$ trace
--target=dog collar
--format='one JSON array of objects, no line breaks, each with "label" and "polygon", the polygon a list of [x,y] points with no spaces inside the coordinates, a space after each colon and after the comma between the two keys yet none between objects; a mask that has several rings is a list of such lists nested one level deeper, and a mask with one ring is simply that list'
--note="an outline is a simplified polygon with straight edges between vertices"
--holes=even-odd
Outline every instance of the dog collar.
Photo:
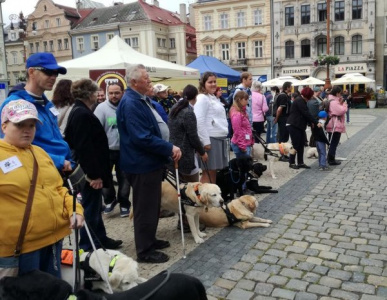
[{"label": "dog collar", "polygon": [[279,150],[281,155],[282,155],[286,154],[284,152],[284,148],[282,144],[282,143],[277,144],[279,145]]},{"label": "dog collar", "polygon": [[114,255],[114,256],[111,261],[110,260],[109,267],[108,276],[111,276],[116,263],[119,257],[119,255]]},{"label": "dog collar", "polygon": [[[181,203],[185,205],[197,207],[199,207],[199,205],[188,197],[186,194],[187,185],[185,185],[180,191],[181,199]],[[195,193],[200,200],[200,193],[198,189],[198,186],[195,186],[194,189]]]}]

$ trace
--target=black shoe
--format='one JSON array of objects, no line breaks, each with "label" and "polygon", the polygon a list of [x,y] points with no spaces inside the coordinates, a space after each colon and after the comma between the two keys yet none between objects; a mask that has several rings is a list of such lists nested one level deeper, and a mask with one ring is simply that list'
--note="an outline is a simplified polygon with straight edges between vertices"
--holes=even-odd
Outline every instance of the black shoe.
[{"label": "black shoe", "polygon": [[164,249],[170,247],[170,245],[169,241],[160,240],[156,240],[156,241],[153,245],[154,249],[159,250]]},{"label": "black shoe", "polygon": [[159,215],[159,218],[167,218],[172,217],[176,214],[175,213],[167,210],[162,210]]},{"label": "black shoe", "polygon": [[122,240],[115,240],[108,237],[106,237],[105,241],[101,244],[107,249],[119,249],[123,242]]},{"label": "black shoe", "polygon": [[334,160],[332,161],[328,161],[328,164],[331,165],[340,165],[341,163],[341,162]]},{"label": "black shoe", "polygon": [[289,162],[289,158],[285,156],[281,156],[279,159],[279,161],[285,162]]},{"label": "black shoe", "polygon": [[156,251],[152,251],[142,256],[138,256],[137,258],[137,262],[142,263],[164,263],[168,261],[169,260],[169,256],[162,252]]},{"label": "black shoe", "polygon": [[297,164],[298,168],[310,169],[311,167],[305,164],[298,164],[298,166]]},{"label": "black shoe", "polygon": [[300,167],[295,164],[291,164],[290,163],[289,168],[294,169],[300,169],[298,168]]}]

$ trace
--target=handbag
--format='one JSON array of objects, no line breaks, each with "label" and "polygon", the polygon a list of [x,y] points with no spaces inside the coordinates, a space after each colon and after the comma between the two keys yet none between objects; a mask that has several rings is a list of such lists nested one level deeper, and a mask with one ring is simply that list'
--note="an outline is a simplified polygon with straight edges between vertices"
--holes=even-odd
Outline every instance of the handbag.
[{"label": "handbag", "polygon": [[38,171],[38,166],[36,158],[32,149],[31,148],[31,152],[34,160],[33,169],[33,173],[30,187],[27,200],[26,206],[22,223],[17,243],[14,252],[14,256],[12,257],[1,258],[0,261],[1,262],[0,267],[0,278],[7,276],[14,277],[18,275],[18,269],[19,271],[18,262],[18,258],[20,255],[28,223],[31,211],[33,199],[35,193]]},{"label": "handbag", "polygon": [[[83,189],[86,183],[86,176],[83,170],[80,165],[81,164],[77,164],[76,168],[67,176],[67,180],[69,180],[71,184],[72,188],[69,185],[70,190],[76,192],[81,192]],[[66,185],[68,185],[68,183],[66,180]]]}]

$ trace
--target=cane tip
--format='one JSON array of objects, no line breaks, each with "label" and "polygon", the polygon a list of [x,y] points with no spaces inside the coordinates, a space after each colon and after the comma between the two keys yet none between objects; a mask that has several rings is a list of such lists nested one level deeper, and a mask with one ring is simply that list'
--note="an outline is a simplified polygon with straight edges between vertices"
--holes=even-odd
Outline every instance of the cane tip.
[{"label": "cane tip", "polygon": [[183,259],[186,259],[186,256],[184,254]]}]

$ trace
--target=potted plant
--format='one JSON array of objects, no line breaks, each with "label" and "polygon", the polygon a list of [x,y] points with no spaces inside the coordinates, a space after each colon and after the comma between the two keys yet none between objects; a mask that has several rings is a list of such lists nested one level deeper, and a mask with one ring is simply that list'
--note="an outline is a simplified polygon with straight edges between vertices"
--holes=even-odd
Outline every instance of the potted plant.
[{"label": "potted plant", "polygon": [[367,103],[369,108],[372,109],[376,107],[376,99],[375,94],[372,88],[368,87],[366,88],[367,96]]}]

